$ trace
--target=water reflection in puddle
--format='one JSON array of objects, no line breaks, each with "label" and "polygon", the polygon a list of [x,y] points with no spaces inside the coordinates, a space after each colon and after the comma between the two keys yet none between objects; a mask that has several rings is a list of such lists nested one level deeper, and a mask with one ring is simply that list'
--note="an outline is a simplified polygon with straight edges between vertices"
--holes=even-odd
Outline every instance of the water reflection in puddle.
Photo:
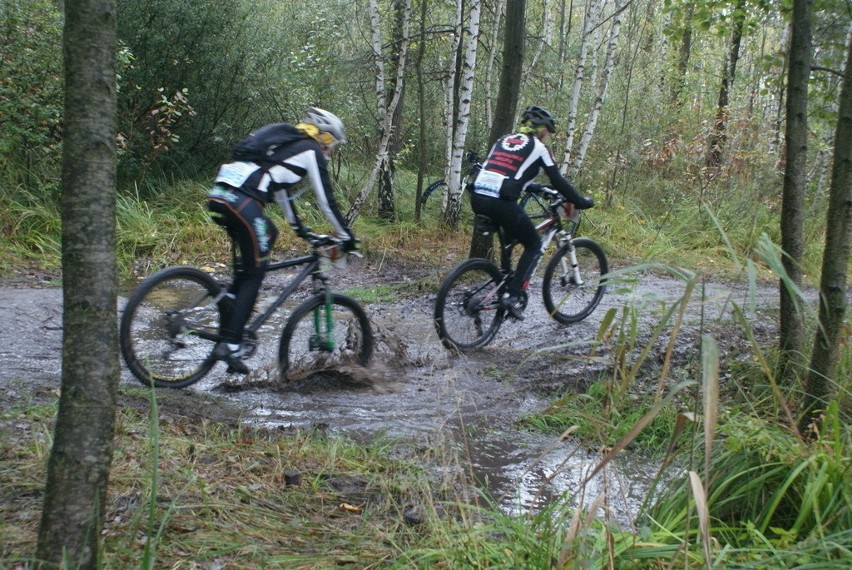
[{"label": "water reflection in puddle", "polygon": [[486,433],[472,436],[466,447],[474,476],[487,487],[504,512],[511,514],[534,512],[558,499],[566,499],[571,506],[589,507],[602,493],[606,493],[605,507],[609,519],[624,528],[630,528],[638,510],[652,485],[657,466],[641,458],[622,455],[589,480],[589,476],[601,462],[602,455],[585,449],[575,438],[560,439],[526,431]]}]

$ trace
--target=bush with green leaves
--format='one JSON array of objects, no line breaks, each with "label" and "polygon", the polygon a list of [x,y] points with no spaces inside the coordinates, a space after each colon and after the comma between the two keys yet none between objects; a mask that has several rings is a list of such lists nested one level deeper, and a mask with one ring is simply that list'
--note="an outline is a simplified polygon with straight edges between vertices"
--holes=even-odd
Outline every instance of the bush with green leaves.
[{"label": "bush with green leaves", "polygon": [[55,2],[50,0],[6,0],[0,9],[0,92],[0,166],[17,165],[19,173],[27,176],[31,171],[55,171],[58,167],[61,149],[61,122],[63,102],[62,39],[62,15]]}]

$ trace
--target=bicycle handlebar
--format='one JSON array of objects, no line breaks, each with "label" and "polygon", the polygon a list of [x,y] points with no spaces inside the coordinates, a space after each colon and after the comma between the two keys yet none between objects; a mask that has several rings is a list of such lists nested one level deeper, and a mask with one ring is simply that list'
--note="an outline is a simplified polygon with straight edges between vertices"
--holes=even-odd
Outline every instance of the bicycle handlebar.
[{"label": "bicycle handlebar", "polygon": [[531,183],[526,187],[526,191],[533,194],[541,195],[548,199],[551,206],[558,206],[568,201],[564,196],[551,187],[546,185]]}]

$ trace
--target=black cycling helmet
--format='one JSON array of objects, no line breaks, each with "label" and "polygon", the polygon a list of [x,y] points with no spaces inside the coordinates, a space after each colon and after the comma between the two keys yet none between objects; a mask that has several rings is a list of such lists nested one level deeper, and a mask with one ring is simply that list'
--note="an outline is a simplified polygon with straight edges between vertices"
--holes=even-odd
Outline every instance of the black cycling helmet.
[{"label": "black cycling helmet", "polygon": [[551,133],[555,133],[556,129],[554,120],[548,110],[538,106],[529,106],[524,111],[522,115],[522,121],[536,127],[545,127]]}]

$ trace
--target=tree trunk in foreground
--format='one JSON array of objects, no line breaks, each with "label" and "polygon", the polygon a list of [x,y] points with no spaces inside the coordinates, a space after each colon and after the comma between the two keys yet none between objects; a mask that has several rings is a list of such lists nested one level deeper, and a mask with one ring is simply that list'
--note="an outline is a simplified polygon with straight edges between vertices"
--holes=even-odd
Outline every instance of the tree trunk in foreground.
[{"label": "tree trunk in foreground", "polygon": [[850,247],[852,243],[852,32],[847,41],[847,54],[843,82],[841,90],[834,148],[834,162],[832,172],[826,230],[826,240],[822,268],[820,288],[819,323],[816,334],[805,390],[804,414],[800,423],[801,432],[807,433],[819,410],[824,409],[827,397],[830,392],[829,384],[837,373],[840,346],[843,341],[843,326],[847,300],[847,276]]},{"label": "tree trunk in foreground", "polygon": [[[779,360],[779,374],[786,384],[791,384],[805,362],[804,347],[804,336],[801,301],[795,291],[801,287],[802,277],[801,265],[804,248],[804,198],[806,194],[808,134],[808,82],[810,74],[812,53],[811,26],[811,0],[795,0],[793,9],[792,32],[789,54],[785,142],[786,150],[786,163],[782,195],[781,232],[782,262],[787,276],[780,281]],[[792,290],[788,285],[787,278],[795,286]]]},{"label": "tree trunk in foreground", "polygon": [[117,334],[115,236],[116,1],[112,0],[66,0],[63,44],[65,73],[64,141],[62,171],[63,358],[61,393],[53,443],[47,470],[47,480],[36,555],[42,565],[97,569],[114,435],[116,393],[120,375]]}]

